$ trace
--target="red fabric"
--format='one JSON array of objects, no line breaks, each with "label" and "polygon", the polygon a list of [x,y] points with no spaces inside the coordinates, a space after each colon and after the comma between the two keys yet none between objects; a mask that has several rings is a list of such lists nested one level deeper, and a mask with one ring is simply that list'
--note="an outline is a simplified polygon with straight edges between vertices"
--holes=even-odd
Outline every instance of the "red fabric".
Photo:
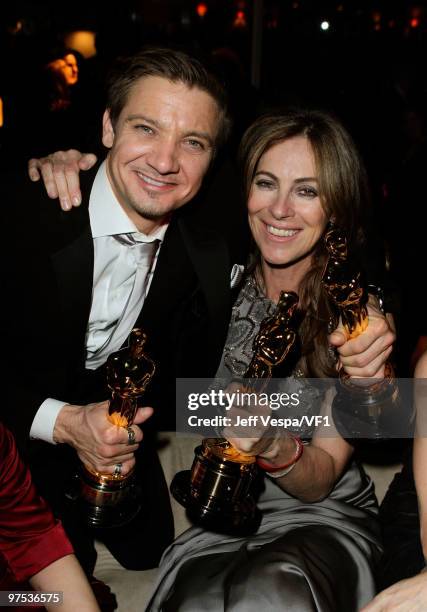
[{"label": "red fabric", "polygon": [[0,590],[3,584],[9,584],[11,579],[20,582],[26,580],[59,558],[72,553],[73,549],[60,523],[54,518],[45,501],[37,494],[29,472],[19,457],[12,434],[0,423]]}]

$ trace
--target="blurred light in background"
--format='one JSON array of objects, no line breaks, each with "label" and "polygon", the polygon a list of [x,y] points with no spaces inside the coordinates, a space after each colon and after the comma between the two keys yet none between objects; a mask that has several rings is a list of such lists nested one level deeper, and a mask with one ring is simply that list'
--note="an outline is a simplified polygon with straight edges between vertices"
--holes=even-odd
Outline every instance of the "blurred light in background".
[{"label": "blurred light in background", "polygon": [[96,55],[95,38],[95,32],[91,31],[75,31],[67,34],[64,39],[64,42],[67,47],[74,49],[83,55],[83,57],[88,58]]},{"label": "blurred light in background", "polygon": [[233,23],[233,27],[238,28],[245,28],[247,25],[246,16],[244,11],[239,9],[236,13]]},{"label": "blurred light in background", "polygon": [[200,18],[203,18],[206,14],[208,10],[208,7],[206,3],[202,2],[197,5],[196,10],[197,13]]},{"label": "blurred light in background", "polygon": [[422,10],[420,6],[415,6],[411,8],[411,15],[410,24],[411,28],[418,28],[420,24],[423,11]]}]

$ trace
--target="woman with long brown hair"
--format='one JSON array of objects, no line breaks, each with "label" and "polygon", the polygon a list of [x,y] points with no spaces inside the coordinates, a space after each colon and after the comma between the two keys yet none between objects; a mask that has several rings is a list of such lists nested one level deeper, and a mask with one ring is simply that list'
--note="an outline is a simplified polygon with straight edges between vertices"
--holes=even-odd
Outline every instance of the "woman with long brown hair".
[{"label": "woman with long brown hair", "polygon": [[[372,570],[380,551],[376,518],[377,507],[372,483],[357,464],[351,460],[353,449],[326,420],[319,427],[305,426],[287,428],[286,435],[275,435],[258,453],[260,432],[247,437],[229,428],[224,434],[238,451],[255,454],[267,477],[258,502],[264,517],[257,533],[250,537],[225,536],[194,527],[178,538],[163,557],[158,585],[148,610],[217,611],[293,610],[346,611],[357,610],[374,595],[375,587]],[[337,358],[328,341],[334,307],[321,282],[328,256],[324,241],[325,232],[331,222],[346,236],[350,258],[355,259],[363,244],[362,218],[368,199],[365,171],[352,140],[340,123],[327,113],[309,111],[273,112],[259,119],[247,131],[240,146],[249,222],[254,242],[254,254],[232,314],[228,337],[218,375],[221,380],[230,381],[244,374],[251,358],[253,341],[265,317],[273,313],[282,290],[295,292],[299,295],[301,353],[284,383],[303,398],[298,408],[289,406],[287,416],[330,415],[333,392],[322,392],[311,379],[337,377]],[[301,437],[310,443],[301,444]]]}]

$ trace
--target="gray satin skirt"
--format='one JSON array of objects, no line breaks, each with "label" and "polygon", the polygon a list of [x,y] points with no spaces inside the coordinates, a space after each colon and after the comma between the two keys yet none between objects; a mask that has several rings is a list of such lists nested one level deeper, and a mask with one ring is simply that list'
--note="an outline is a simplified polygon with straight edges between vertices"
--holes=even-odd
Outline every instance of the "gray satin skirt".
[{"label": "gray satin skirt", "polygon": [[291,612],[355,612],[375,595],[373,569],[381,552],[377,514],[377,505],[372,483],[354,462],[326,499],[316,503],[304,503],[285,493],[271,480],[265,478],[265,487],[258,504],[263,513],[261,525],[257,533],[249,537],[235,537],[220,535],[195,527],[189,529],[174,541],[162,558],[158,580],[147,610],[169,612],[277,612],[283,610]]}]

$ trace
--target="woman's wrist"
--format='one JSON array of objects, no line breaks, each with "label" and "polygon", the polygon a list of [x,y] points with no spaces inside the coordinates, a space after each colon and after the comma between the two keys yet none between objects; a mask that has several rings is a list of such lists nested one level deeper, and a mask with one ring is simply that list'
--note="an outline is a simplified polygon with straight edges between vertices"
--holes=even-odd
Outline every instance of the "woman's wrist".
[{"label": "woman's wrist", "polygon": [[300,438],[296,437],[291,434],[286,438],[287,447],[293,448],[293,454],[289,459],[289,450],[286,454],[288,461],[284,461],[283,454],[278,452],[274,458],[270,456],[257,457],[257,465],[269,475],[275,478],[285,475],[291,471],[299,460],[303,452],[304,446]]},{"label": "woman's wrist", "polygon": [[274,465],[284,463],[286,459],[294,450],[294,444],[292,438],[289,436],[285,436],[282,434],[278,434],[272,441],[271,446],[263,452],[258,454],[258,456],[261,460],[266,462],[274,467]]}]

